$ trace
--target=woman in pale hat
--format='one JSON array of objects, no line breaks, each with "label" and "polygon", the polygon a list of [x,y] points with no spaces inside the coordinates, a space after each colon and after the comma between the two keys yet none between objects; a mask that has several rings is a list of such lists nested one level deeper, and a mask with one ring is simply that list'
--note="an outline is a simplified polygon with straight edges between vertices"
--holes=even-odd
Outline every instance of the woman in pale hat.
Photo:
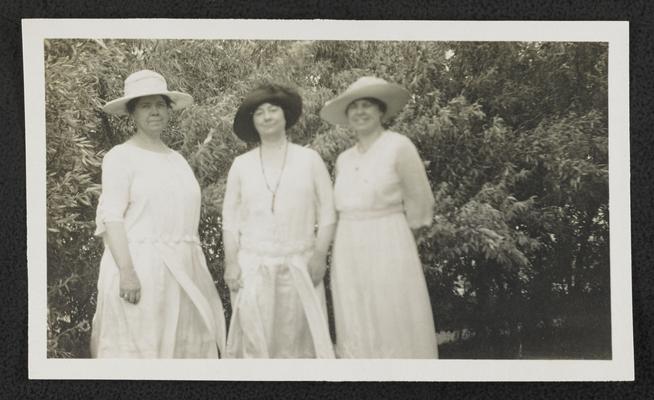
[{"label": "woman in pale hat", "polygon": [[97,306],[92,328],[91,349],[92,357],[131,358],[217,358],[224,349],[225,325],[222,305],[206,263],[198,235],[200,211],[200,187],[184,157],[166,146],[160,138],[168,123],[171,112],[189,106],[193,100],[189,94],[168,90],[164,77],[154,71],[142,70],[132,74],[125,80],[124,96],[107,103],[102,109],[109,114],[129,116],[134,121],[135,133],[127,141],[112,148],[104,157],[102,167],[102,192],[97,210],[95,234],[103,238],[105,246],[99,273]]},{"label": "woman in pale hat", "polygon": [[256,144],[253,149],[235,158],[229,172],[223,204],[223,238],[225,253],[225,280],[231,291],[233,312],[228,335],[226,356],[237,358],[333,358],[334,354],[327,323],[323,279],[326,269],[326,256],[333,237],[335,218],[331,180],[323,161],[316,151],[289,142],[286,131],[298,121],[302,111],[302,99],[294,89],[268,83],[257,88],[247,95],[237,110],[233,125],[234,133],[245,142]]},{"label": "woman in pale hat", "polygon": [[357,144],[339,155],[336,165],[335,204],[339,217],[332,258],[331,281],[336,327],[336,355],[343,358],[437,358],[437,345],[432,312],[421,263],[412,231],[431,224],[434,200],[422,161],[413,143],[405,136],[384,128],[383,123],[402,110],[410,95],[404,88],[375,77],[363,77],[355,82],[342,94],[326,103],[320,114],[323,119],[333,124],[349,127],[356,134]]}]

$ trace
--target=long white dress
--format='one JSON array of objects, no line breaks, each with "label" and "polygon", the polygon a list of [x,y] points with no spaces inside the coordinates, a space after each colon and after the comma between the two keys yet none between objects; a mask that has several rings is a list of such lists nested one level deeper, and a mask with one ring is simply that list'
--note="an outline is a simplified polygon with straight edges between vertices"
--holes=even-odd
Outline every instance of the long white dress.
[{"label": "long white dress", "polygon": [[[313,150],[289,143],[286,162],[276,196],[274,214],[271,209],[272,197],[264,180],[258,148],[236,157],[229,172],[223,207],[223,230],[235,234],[239,239],[238,261],[244,286],[232,297],[233,311],[229,329],[226,356],[236,358],[334,358],[333,347],[328,328],[323,284],[314,287],[307,269],[307,263],[313,254],[316,227],[335,223],[335,211],[333,205],[333,191],[330,177],[320,156]],[[269,179],[279,176],[281,170],[266,170]]]},{"label": "long white dress", "polygon": [[224,351],[225,335],[225,323],[222,304],[207,266],[198,236],[201,197],[200,188],[189,165],[179,153],[172,151],[164,154],[142,149],[128,142],[116,146],[104,156],[102,170],[102,192],[97,210],[96,235],[104,236],[106,222],[123,221],[126,230],[130,254],[141,285],[141,300],[135,305],[119,298],[119,270],[108,248],[104,251],[99,271],[97,307],[92,326],[91,351],[93,357],[128,358],[215,358]]},{"label": "long white dress", "polygon": [[411,229],[431,224],[434,200],[422,162],[414,145],[406,136],[386,130],[364,154],[355,146],[342,153],[337,160],[337,174],[335,186],[335,203],[339,216],[333,252],[331,280],[336,328],[336,355],[343,358],[437,358],[437,344],[432,312],[423,271]]}]

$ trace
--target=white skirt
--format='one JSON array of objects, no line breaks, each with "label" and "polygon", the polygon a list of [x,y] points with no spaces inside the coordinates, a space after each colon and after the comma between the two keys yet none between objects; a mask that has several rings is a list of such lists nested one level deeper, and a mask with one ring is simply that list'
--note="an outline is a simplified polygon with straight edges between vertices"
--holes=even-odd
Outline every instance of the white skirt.
[{"label": "white skirt", "polygon": [[224,349],[225,335],[225,323],[222,304],[206,264],[205,259],[197,238],[197,243],[130,243],[130,252],[141,287],[141,300],[136,304],[128,303],[119,297],[120,272],[109,250],[105,250],[101,263],[98,284],[98,297],[91,338],[91,353],[93,358],[217,358]]},{"label": "white skirt", "polygon": [[233,311],[228,335],[226,358],[334,358],[333,345],[330,338],[328,328],[323,284],[314,287],[307,270],[307,263],[313,252],[309,251],[275,255],[258,254],[254,252],[242,249],[239,255],[243,286],[238,292],[232,294],[232,303]]},{"label": "white skirt", "polygon": [[332,261],[331,280],[336,328],[336,356],[342,358],[437,358],[437,342],[431,306],[421,264],[414,239],[403,212],[396,212],[389,215],[373,216],[358,218],[345,218],[342,214],[337,228]]}]

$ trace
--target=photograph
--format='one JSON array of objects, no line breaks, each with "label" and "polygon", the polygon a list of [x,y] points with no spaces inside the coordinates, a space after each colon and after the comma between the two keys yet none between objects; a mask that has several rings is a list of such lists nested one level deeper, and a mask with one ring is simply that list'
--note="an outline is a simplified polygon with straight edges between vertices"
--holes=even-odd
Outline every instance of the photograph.
[{"label": "photograph", "polygon": [[[221,27],[181,20],[196,30],[164,34],[171,20],[69,20],[24,20],[26,83],[26,135],[28,170],[29,340],[30,377],[122,379],[128,372],[113,367],[127,365],[137,379],[342,380],[633,380],[629,237],[629,200],[628,107],[614,108],[628,93],[628,67],[618,57],[628,44],[627,23],[607,23],[602,35],[589,23],[569,23],[530,35],[510,24],[489,37],[490,27],[479,22],[462,22],[443,34],[454,22],[344,21],[222,21]],[[173,378],[159,367],[144,373],[142,367],[184,365],[189,369]],[[346,34],[356,29],[371,30],[369,36]],[[377,34],[381,25],[394,34]],[[306,23],[318,29],[304,34]]]}]

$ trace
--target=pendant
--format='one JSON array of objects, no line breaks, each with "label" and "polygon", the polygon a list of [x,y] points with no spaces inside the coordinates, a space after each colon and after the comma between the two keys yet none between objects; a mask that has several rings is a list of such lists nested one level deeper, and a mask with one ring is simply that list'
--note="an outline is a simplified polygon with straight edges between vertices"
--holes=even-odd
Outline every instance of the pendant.
[{"label": "pendant", "polygon": [[271,213],[275,214],[274,213],[275,202],[276,194],[276,193],[274,193],[272,194],[271,209]]}]

